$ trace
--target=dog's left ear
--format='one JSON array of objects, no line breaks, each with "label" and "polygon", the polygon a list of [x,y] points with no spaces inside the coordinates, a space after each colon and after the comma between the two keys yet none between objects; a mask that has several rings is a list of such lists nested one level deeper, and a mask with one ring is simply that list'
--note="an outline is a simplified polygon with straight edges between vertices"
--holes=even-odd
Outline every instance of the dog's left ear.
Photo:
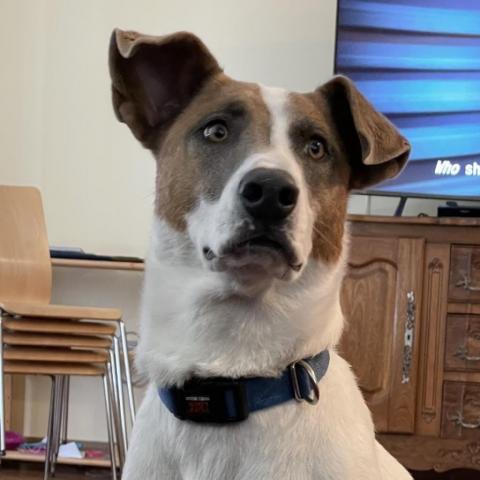
[{"label": "dog's left ear", "polygon": [[200,39],[191,33],[181,32],[164,36],[150,36],[131,31],[116,30],[112,33],[109,51],[109,64],[112,83],[112,101],[117,118],[128,125],[137,139],[147,148],[154,148],[158,137],[182,111],[211,76],[221,71],[218,63]]},{"label": "dog's left ear", "polygon": [[410,145],[406,139],[402,137],[394,125],[375,109],[348,78],[342,76],[338,76],[317,89],[316,93],[322,95],[326,100],[338,132],[339,137],[346,149],[351,167],[350,189],[361,189],[395,176],[402,170],[408,158],[410,151]]}]

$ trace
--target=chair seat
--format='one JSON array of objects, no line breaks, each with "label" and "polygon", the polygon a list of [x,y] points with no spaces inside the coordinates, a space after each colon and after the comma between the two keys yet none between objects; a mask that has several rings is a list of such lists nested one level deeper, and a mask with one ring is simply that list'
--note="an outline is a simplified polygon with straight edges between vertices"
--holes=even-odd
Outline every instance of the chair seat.
[{"label": "chair seat", "polygon": [[97,335],[113,335],[116,331],[116,325],[114,324],[79,321],[63,320],[55,320],[32,318],[11,318],[5,317],[2,321],[3,329],[19,332],[25,332],[48,333],[61,334],[84,335],[88,336]]},{"label": "chair seat", "polygon": [[103,376],[105,372],[104,366],[88,364],[68,363],[42,362],[14,361],[4,360],[4,373],[9,374],[42,375],[62,375],[85,376]]},{"label": "chair seat", "polygon": [[33,304],[5,301],[7,302],[0,302],[0,309],[11,315],[34,317],[53,318],[78,319],[85,319],[111,321],[117,321],[121,320],[121,313],[120,309],[110,308],[82,307],[76,306],[41,304]]},{"label": "chair seat", "polygon": [[36,333],[13,333],[6,330],[3,334],[3,343],[7,345],[34,346],[57,347],[75,347],[109,349],[112,343],[110,338],[106,337],[101,337],[81,335],[80,336],[56,334]]},{"label": "chair seat", "polygon": [[78,363],[105,363],[109,357],[107,351],[97,350],[93,351],[87,350],[76,350],[61,348],[45,348],[23,347],[8,347],[4,350],[3,355],[5,360],[11,360],[41,362],[55,362]]}]

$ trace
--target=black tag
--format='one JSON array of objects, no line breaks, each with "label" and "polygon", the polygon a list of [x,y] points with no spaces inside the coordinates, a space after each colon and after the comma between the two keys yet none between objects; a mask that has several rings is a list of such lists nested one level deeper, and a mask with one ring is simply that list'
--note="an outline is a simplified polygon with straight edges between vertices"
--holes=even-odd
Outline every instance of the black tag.
[{"label": "black tag", "polygon": [[206,415],[210,414],[210,397],[206,396],[185,396],[186,411],[186,415],[191,416],[200,415],[198,416]]},{"label": "black tag", "polygon": [[183,420],[190,420],[195,422],[210,423],[226,423],[242,421],[247,418],[249,413],[245,387],[243,383],[231,380],[217,379],[210,379],[203,381],[199,379],[189,380],[182,388],[173,388],[172,391],[175,403],[176,416]]}]

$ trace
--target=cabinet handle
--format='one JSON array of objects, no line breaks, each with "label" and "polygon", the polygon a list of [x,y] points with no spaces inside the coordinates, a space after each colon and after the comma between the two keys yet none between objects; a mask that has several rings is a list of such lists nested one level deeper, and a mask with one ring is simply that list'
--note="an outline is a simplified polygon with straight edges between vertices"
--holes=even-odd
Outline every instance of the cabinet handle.
[{"label": "cabinet handle", "polygon": [[480,356],[470,356],[468,353],[467,348],[465,345],[461,345],[455,353],[454,355],[459,358],[463,360],[469,361],[476,362],[480,361]]},{"label": "cabinet handle", "polygon": [[465,290],[473,292],[480,292],[480,286],[473,285],[472,282],[471,277],[467,274],[465,274],[461,280],[457,282],[456,286],[463,287]]},{"label": "cabinet handle", "polygon": [[458,411],[452,416],[448,416],[448,420],[452,421],[457,425],[467,429],[476,429],[480,428],[480,420],[476,423],[469,423],[464,421],[463,412]]},{"label": "cabinet handle", "polygon": [[408,384],[410,381],[410,374],[412,359],[414,334],[416,305],[415,294],[412,290],[407,293],[407,306],[405,326],[403,356],[402,379],[402,384]]}]

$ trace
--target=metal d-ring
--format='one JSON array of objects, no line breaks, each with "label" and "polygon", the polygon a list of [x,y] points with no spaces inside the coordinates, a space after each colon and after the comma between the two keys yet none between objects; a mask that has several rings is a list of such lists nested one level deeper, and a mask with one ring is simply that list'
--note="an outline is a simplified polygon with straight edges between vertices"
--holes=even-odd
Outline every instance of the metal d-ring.
[{"label": "metal d-ring", "polygon": [[[303,360],[298,360],[300,361],[295,362],[290,365],[290,372],[294,393],[295,399],[298,403],[304,401],[312,405],[316,405],[318,402],[320,397],[320,393],[315,372],[309,363]],[[312,388],[312,393],[304,398],[302,395],[298,378],[298,374],[296,368],[298,366],[302,367],[306,374]]]}]

